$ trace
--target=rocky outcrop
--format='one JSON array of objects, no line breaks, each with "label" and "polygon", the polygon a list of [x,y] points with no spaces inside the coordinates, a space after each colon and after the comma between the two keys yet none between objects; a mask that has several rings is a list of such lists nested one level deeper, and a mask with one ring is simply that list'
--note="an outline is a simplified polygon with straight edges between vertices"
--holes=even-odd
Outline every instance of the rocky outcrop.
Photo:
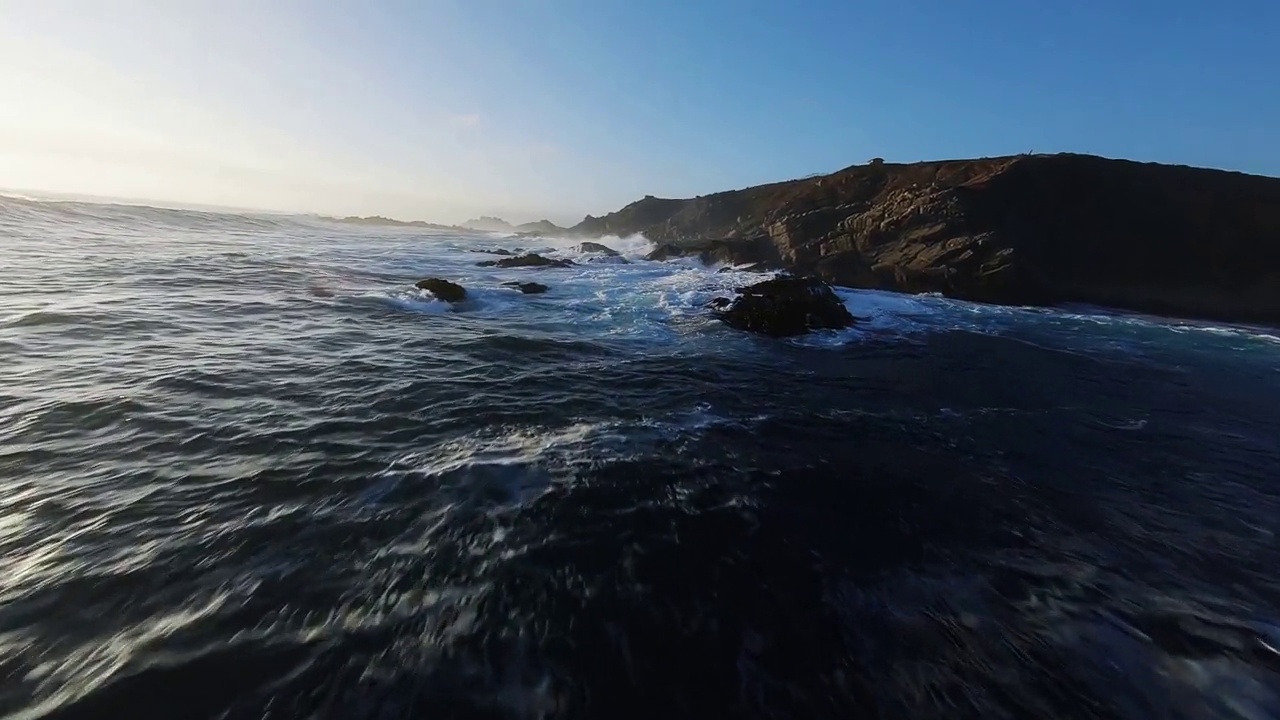
[{"label": "rocky outcrop", "polygon": [[663,261],[674,258],[696,256],[705,264],[725,264],[730,265],[749,264],[760,269],[781,268],[782,264],[777,251],[767,236],[758,235],[752,238],[732,238],[661,243],[652,251],[646,255],[646,259],[651,260]]},{"label": "rocky outcrop", "polygon": [[427,278],[417,282],[416,287],[421,290],[426,290],[439,299],[448,302],[458,302],[464,300],[467,294],[465,288],[450,281],[438,278]]},{"label": "rocky outcrop", "polygon": [[829,285],[816,278],[780,277],[737,289],[738,298],[716,298],[710,305],[719,318],[732,327],[776,337],[799,335],[818,329],[837,329],[851,326],[855,320]]},{"label": "rocky outcrop", "polygon": [[707,262],[758,263],[818,276],[840,285],[914,292],[937,292],[957,298],[1006,304],[1090,303],[1162,314],[1242,321],[1280,322],[1280,179],[1214,170],[1141,163],[1078,155],[1047,155],[906,164],[874,162],[822,176],[681,200],[648,197],[602,218],[588,217],[572,231],[589,236],[642,233],[659,245],[652,260],[695,254]]},{"label": "rocky outcrop", "polygon": [[580,244],[574,248],[581,253],[599,253],[611,257],[616,257],[621,254],[617,251],[600,243],[587,241]]},{"label": "rocky outcrop", "polygon": [[569,267],[575,265],[573,261],[566,259],[551,259],[532,253],[513,257],[508,257],[495,261],[484,261],[476,264],[480,267],[487,267],[514,268],[521,267]]},{"label": "rocky outcrop", "polygon": [[512,281],[501,283],[505,286],[512,287],[518,289],[524,294],[539,294],[544,293],[549,289],[546,285],[534,282],[524,282]]},{"label": "rocky outcrop", "polygon": [[673,258],[683,257],[690,251],[685,247],[672,243],[662,243],[645,256],[647,260],[656,261],[664,261]]}]

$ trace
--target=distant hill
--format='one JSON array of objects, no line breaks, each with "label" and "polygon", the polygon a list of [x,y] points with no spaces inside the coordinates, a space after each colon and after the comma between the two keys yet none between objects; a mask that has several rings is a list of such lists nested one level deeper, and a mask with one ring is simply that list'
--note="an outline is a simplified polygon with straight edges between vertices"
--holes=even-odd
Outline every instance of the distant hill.
[{"label": "distant hill", "polygon": [[442,230],[517,233],[536,235],[568,235],[569,230],[544,219],[515,226],[500,218],[492,216],[484,216],[469,220],[460,225],[445,225],[418,220],[412,221],[403,221],[381,216],[349,216],[342,218],[324,217],[324,219],[336,222],[361,225],[380,226],[416,227]]},{"label": "distant hill", "polygon": [[325,218],[325,219],[344,223],[366,225],[419,227],[444,230],[455,229],[454,227],[419,220],[413,221],[402,221],[380,216],[349,216],[342,218]]},{"label": "distant hill", "polygon": [[530,233],[537,233],[545,235],[561,235],[569,233],[567,229],[556,225],[548,220],[543,219],[538,221],[526,223],[516,226],[515,230],[519,232]]},{"label": "distant hill", "polygon": [[472,219],[462,223],[462,227],[483,231],[494,232],[514,232],[516,228],[501,218],[490,216],[483,216],[479,218]]}]

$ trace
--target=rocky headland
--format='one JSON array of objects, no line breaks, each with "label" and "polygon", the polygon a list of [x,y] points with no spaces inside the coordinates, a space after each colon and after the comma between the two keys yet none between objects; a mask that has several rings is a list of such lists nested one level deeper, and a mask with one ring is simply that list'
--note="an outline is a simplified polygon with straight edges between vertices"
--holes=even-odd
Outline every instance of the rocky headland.
[{"label": "rocky headland", "polygon": [[588,217],[570,231],[585,237],[643,234],[658,246],[653,259],[696,254],[706,262],[753,263],[815,275],[837,285],[911,292],[935,292],[957,298],[1000,304],[1033,305],[1085,303],[1166,315],[1246,322],[1280,322],[1280,179],[1224,171],[1062,154],[897,164],[876,160],[827,175],[686,199],[645,198],[603,217]]}]

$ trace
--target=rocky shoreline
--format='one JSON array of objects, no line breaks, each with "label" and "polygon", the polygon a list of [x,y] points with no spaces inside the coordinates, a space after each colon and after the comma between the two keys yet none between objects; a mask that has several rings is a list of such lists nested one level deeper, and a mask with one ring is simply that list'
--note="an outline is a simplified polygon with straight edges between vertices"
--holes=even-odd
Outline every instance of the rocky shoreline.
[{"label": "rocky shoreline", "polygon": [[[727,325],[736,329],[774,337],[787,337],[825,329],[841,329],[854,324],[856,320],[830,286],[818,277],[798,277],[784,274],[773,278],[734,289],[735,297],[717,297],[708,304],[707,311]],[[499,260],[478,262],[477,267],[490,267],[539,269],[572,267],[577,264],[567,259],[552,259],[533,253],[515,256],[501,249],[476,251],[507,256]],[[467,289],[453,281],[430,276],[417,282],[416,287],[438,300],[452,304],[465,301],[468,297]],[[618,251],[600,243],[584,242],[577,247],[580,252],[596,254],[625,262]],[[544,294],[550,286],[536,282],[506,281],[500,285],[518,290],[524,294]],[[648,259],[655,262],[663,259],[656,250]]]},{"label": "rocky shoreline", "polygon": [[751,263],[818,277],[837,285],[918,293],[935,292],[961,299],[1008,305],[1093,304],[1156,314],[1241,322],[1280,323],[1280,179],[1207,169],[1142,163],[1081,155],[1029,155],[896,165],[877,160],[828,175],[681,200],[647,197],[605,217],[588,217],[569,232],[584,237],[644,235],[658,246],[651,259],[697,254],[706,262]]}]

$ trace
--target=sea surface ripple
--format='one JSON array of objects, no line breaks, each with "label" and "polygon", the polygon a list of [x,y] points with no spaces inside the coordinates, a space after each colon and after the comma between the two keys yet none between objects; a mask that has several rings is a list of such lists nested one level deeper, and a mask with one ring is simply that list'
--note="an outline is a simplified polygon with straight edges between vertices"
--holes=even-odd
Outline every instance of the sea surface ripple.
[{"label": "sea surface ripple", "polygon": [[[607,239],[624,257],[609,262],[558,240],[340,224],[322,219],[0,198],[0,718],[748,718],[1280,718],[1280,486],[1280,339],[1274,329],[1175,321],[1082,308],[1024,310],[864,291],[841,291],[858,327],[783,341],[746,336],[708,319],[704,302],[756,276],[681,261],[645,262],[643,238]],[[490,248],[526,248],[580,262],[570,269],[477,268]],[[424,276],[448,277],[468,287],[470,299],[450,307],[413,287]],[[521,278],[549,284],[548,294],[524,296],[500,283]]]}]

